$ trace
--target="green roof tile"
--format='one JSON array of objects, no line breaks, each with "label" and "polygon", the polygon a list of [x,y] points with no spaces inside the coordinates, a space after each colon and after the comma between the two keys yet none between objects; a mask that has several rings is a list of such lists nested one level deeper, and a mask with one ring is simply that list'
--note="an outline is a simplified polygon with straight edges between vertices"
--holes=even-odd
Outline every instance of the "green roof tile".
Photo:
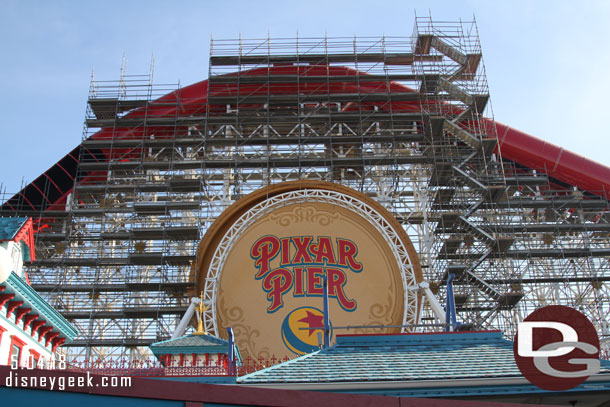
[{"label": "green roof tile", "polygon": [[9,240],[13,239],[19,230],[21,229],[28,219],[27,217],[5,217],[0,219],[0,240]]},{"label": "green roof tile", "polygon": [[199,347],[222,346],[228,346],[228,341],[213,336],[207,335],[186,335],[181,337],[167,340],[155,343],[150,346],[153,347]]},{"label": "green roof tile", "polygon": [[[337,343],[333,346],[263,370],[238,378],[236,382],[245,384],[272,383],[337,382],[428,380],[459,378],[517,377],[522,375],[515,363],[513,353],[513,343],[503,339],[500,332],[459,332],[457,333],[337,336]],[[602,371],[610,372],[609,366],[602,362]]]}]

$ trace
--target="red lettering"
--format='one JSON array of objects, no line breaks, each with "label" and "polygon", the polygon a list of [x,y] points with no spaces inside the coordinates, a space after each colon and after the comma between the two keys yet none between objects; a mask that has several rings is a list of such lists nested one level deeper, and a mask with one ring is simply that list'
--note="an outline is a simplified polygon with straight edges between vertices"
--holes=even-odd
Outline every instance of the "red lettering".
[{"label": "red lettering", "polygon": [[283,306],[283,294],[289,290],[293,282],[293,275],[288,270],[281,268],[277,268],[265,276],[262,286],[265,291],[267,291],[267,297],[271,302],[271,304],[267,310],[270,313],[275,311]]},{"label": "red lettering", "polygon": [[305,295],[304,291],[303,282],[303,268],[297,267],[299,268],[294,268],[295,286],[294,292],[294,296],[301,296]]},{"label": "red lettering", "polygon": [[315,262],[318,263],[323,264],[325,259],[327,264],[336,264],[331,241],[329,237],[318,237],[318,245],[311,245],[311,253],[313,253],[315,257]]},{"label": "red lettering", "polygon": [[[267,294],[267,298],[270,303],[267,312],[271,314],[284,306],[283,295],[293,289],[292,295],[296,297],[311,296],[322,296],[324,291],[323,282],[325,274],[328,279],[328,293],[330,297],[335,298],[344,310],[353,312],[357,307],[357,301],[348,297],[345,291],[345,286],[347,282],[347,268],[354,272],[359,272],[363,271],[363,265],[355,259],[359,251],[355,243],[350,240],[342,238],[336,238],[336,250],[330,237],[318,237],[314,244],[313,236],[298,236],[278,238],[272,235],[268,235],[259,238],[252,246],[250,254],[257,269],[255,279],[262,279],[262,288]],[[271,265],[272,261],[277,258],[279,260]]]},{"label": "red lettering", "polygon": [[344,239],[338,238],[337,241],[338,245],[339,259],[339,264],[344,266],[349,265],[352,270],[356,272],[361,271],[363,267],[361,263],[357,262],[355,259],[358,250],[356,245],[351,241]]},{"label": "red lettering", "polygon": [[278,253],[280,249],[280,241],[274,236],[264,236],[256,241],[252,247],[250,254],[252,258],[256,259],[255,265],[259,270],[255,277],[256,279],[260,278],[270,270],[270,262]]},{"label": "red lettering", "polygon": [[312,237],[294,237],[293,242],[296,248],[296,253],[292,263],[294,264],[305,263],[312,263],[311,257],[307,249],[310,244],[312,240]]},{"label": "red lettering", "polygon": [[290,238],[282,238],[281,241],[281,261],[280,266],[285,266],[290,264]]},{"label": "red lettering", "polygon": [[347,278],[343,271],[338,269],[331,268],[327,268],[328,284],[328,290],[329,296],[335,296],[344,309],[350,311],[356,309],[356,301],[348,299],[344,292],[344,285],[346,284]]},{"label": "red lettering", "polygon": [[323,269],[319,267],[307,267],[307,295],[323,295],[323,286],[322,277],[324,273]]}]

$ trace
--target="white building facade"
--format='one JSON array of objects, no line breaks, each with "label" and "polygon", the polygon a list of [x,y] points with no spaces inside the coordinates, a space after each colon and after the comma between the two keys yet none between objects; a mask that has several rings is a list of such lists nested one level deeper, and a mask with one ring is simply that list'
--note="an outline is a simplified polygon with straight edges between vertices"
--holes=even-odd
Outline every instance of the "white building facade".
[{"label": "white building facade", "polygon": [[54,358],[54,354],[59,346],[74,339],[78,332],[63,316],[52,307],[30,286],[28,277],[23,268],[24,261],[33,261],[35,257],[32,220],[28,218],[0,218],[0,364],[27,367],[51,367],[50,363]]}]

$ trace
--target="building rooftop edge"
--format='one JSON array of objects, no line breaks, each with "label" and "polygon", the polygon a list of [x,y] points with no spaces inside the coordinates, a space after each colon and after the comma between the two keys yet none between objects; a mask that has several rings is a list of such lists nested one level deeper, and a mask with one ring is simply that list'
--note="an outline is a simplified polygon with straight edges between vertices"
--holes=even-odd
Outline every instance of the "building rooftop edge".
[{"label": "building rooftop edge", "polygon": [[54,308],[49,304],[28,284],[20,277],[13,272],[3,284],[9,287],[31,304],[41,316],[43,318],[53,325],[62,335],[65,335],[67,341],[72,341],[80,332]]},{"label": "building rooftop edge", "polygon": [[503,341],[502,332],[498,330],[492,331],[481,331],[439,332],[417,333],[381,334],[365,334],[343,335],[336,335],[336,346],[341,346],[348,345],[352,346],[356,345],[368,346],[390,342],[394,344],[434,343],[444,342],[449,343],[479,341]]}]

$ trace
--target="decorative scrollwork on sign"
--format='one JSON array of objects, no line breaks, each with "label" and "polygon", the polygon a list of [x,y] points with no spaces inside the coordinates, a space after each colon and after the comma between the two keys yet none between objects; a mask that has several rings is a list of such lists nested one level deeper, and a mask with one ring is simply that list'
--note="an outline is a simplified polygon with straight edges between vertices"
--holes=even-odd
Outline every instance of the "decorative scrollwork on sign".
[{"label": "decorative scrollwork on sign", "polygon": [[[242,308],[237,306],[229,307],[225,304],[224,297],[219,305],[219,311],[223,316],[227,326],[231,326],[234,330],[237,345],[244,353],[257,358],[268,358],[271,356],[269,348],[265,346],[261,347],[256,346],[257,342],[256,339],[261,335],[260,331],[245,323],[244,318],[244,312]],[[226,329],[226,326],[221,326],[222,331]]]},{"label": "decorative scrollwork on sign", "polygon": [[387,302],[384,304],[380,303],[376,303],[372,305],[369,309],[369,315],[375,319],[372,324],[384,325],[388,325],[392,324],[392,313],[394,309],[393,302],[393,298],[388,294],[387,298]]},{"label": "decorative scrollwork on sign", "polygon": [[[220,277],[227,261],[227,256],[252,225],[266,216],[275,224],[284,227],[290,227],[299,222],[315,223],[322,226],[327,226],[342,221],[341,211],[334,212],[330,209],[316,210],[320,203],[347,210],[359,216],[374,232],[379,234],[378,244],[385,244],[398,269],[399,276],[394,285],[394,291],[400,284],[405,297],[381,299],[368,307],[371,317],[380,325],[395,324],[400,321],[404,326],[418,323],[419,298],[414,290],[422,273],[416,268],[417,260],[410,257],[414,251],[408,237],[393,218],[374,202],[368,203],[366,197],[360,197],[334,190],[313,189],[296,189],[270,196],[254,205],[240,214],[217,242],[209,260],[204,282],[204,299],[212,305],[205,313],[206,330],[218,336],[219,331],[217,311],[224,319],[223,325],[231,324],[240,337],[256,339],[262,333],[246,325],[238,310],[226,309],[224,304],[217,304]],[[265,348],[247,349],[249,355],[264,355]],[[294,204],[294,208],[277,214],[272,212]],[[400,316],[393,314],[400,308]],[[396,307],[397,300],[401,303],[402,307]],[[302,289],[295,285],[295,292]],[[276,285],[281,280],[273,280]],[[287,234],[282,239],[291,236]],[[270,280],[268,286],[272,288]],[[252,343],[257,341],[248,339]]]},{"label": "decorative scrollwork on sign", "polygon": [[311,206],[302,205],[295,208],[295,210],[289,213],[284,213],[276,215],[271,215],[270,219],[281,226],[288,226],[293,223],[304,222],[304,221],[317,223],[322,226],[326,226],[332,224],[334,220],[338,219],[339,215],[335,213],[323,212]]}]

